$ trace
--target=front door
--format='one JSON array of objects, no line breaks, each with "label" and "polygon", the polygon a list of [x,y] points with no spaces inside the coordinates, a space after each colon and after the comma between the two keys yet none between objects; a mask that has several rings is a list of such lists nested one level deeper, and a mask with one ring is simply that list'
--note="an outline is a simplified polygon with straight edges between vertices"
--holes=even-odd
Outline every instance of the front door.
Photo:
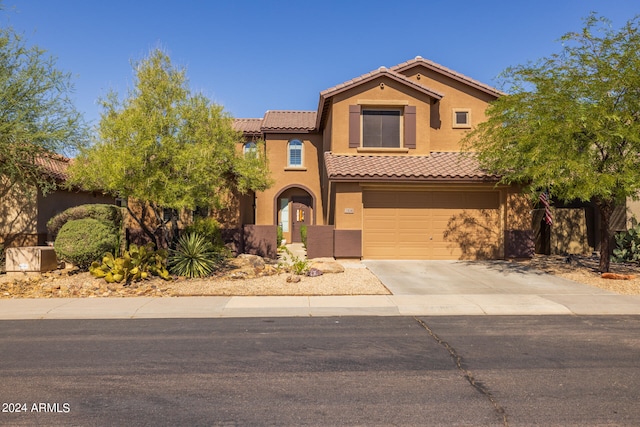
[{"label": "front door", "polygon": [[311,225],[311,219],[310,217],[311,211],[310,207],[311,203],[311,198],[302,196],[292,196],[292,211],[291,218],[292,228],[291,241],[294,243],[302,242],[301,235],[301,228],[305,225]]}]

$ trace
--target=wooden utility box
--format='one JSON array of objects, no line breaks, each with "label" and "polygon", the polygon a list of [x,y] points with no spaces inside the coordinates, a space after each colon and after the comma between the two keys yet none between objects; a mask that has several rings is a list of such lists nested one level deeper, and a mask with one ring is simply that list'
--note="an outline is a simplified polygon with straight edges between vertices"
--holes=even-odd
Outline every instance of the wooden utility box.
[{"label": "wooden utility box", "polygon": [[56,270],[58,265],[56,255],[53,247],[45,246],[33,246],[29,247],[22,247],[8,248],[5,250],[6,256],[6,269],[7,273],[14,272],[44,272]]}]

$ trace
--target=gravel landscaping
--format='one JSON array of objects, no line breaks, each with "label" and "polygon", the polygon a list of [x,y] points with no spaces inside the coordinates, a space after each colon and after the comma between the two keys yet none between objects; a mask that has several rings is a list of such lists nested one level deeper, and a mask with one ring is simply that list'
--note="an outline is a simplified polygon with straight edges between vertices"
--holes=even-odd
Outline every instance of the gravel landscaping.
[{"label": "gravel landscaping", "polygon": [[[111,297],[159,296],[164,297],[214,295],[222,296],[279,295],[382,295],[390,293],[375,276],[359,262],[346,262],[328,263],[322,268],[328,271],[335,266],[343,272],[326,273],[316,277],[298,276],[284,271],[274,264],[255,263],[255,259],[236,259],[225,269],[206,279],[179,279],[167,281],[156,278],[126,285],[117,283],[109,284],[102,279],[96,279],[88,273],[63,270],[28,277],[4,274],[0,275],[0,298]],[[611,270],[616,273],[637,275],[633,280],[614,280],[601,278],[597,269],[598,259],[594,257],[573,257],[568,261],[564,256],[537,256],[530,260],[518,260],[513,262],[588,285],[627,295],[640,295],[640,268],[635,265],[612,264]]]}]

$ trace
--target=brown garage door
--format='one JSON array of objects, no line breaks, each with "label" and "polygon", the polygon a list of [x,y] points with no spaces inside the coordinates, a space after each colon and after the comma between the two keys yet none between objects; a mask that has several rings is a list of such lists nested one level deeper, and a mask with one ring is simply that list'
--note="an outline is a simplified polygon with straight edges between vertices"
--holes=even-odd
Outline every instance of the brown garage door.
[{"label": "brown garage door", "polygon": [[363,235],[363,257],[371,259],[462,259],[493,258],[498,257],[501,231],[499,224],[499,193],[492,191],[378,191],[368,190],[363,193],[364,214]]}]

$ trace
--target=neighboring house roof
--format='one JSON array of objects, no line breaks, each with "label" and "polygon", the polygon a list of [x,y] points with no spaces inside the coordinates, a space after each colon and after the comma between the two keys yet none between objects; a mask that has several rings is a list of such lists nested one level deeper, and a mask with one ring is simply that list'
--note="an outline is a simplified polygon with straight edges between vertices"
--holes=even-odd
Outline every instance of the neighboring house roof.
[{"label": "neighboring house roof", "polygon": [[264,132],[302,132],[306,133],[315,129],[316,117],[316,111],[270,111],[272,110],[266,112],[262,123],[261,130]]},{"label": "neighboring house roof", "polygon": [[261,134],[262,119],[258,118],[247,118],[245,119],[235,119],[233,125],[234,129],[248,135],[257,135]]},{"label": "neighboring house roof", "polygon": [[500,179],[497,175],[490,174],[480,169],[476,156],[472,153],[458,152],[432,152],[430,156],[387,156],[337,155],[327,152],[325,156],[325,164],[329,179],[334,180],[375,181],[379,180],[390,181],[420,181],[495,182]]},{"label": "neighboring house roof", "polygon": [[362,75],[333,87],[320,92],[320,98],[318,108],[318,115],[315,127],[318,129],[320,128],[326,115],[330,101],[333,96],[362,84],[378,78],[384,76],[404,84],[437,100],[443,99],[444,95],[421,84],[391,69],[385,67],[381,67],[376,70]]},{"label": "neighboring house roof", "polygon": [[59,181],[66,181],[68,178],[67,169],[71,161],[70,159],[60,155],[52,154],[53,155],[39,157],[35,160],[36,164],[40,166],[45,174]]},{"label": "neighboring house roof", "polygon": [[448,76],[453,79],[461,82],[487,93],[497,97],[503,96],[504,93],[490,86],[473,79],[434,62],[421,57],[422,56],[416,56],[415,58],[392,67],[391,70],[401,73],[416,66],[421,65],[429,69]]}]

